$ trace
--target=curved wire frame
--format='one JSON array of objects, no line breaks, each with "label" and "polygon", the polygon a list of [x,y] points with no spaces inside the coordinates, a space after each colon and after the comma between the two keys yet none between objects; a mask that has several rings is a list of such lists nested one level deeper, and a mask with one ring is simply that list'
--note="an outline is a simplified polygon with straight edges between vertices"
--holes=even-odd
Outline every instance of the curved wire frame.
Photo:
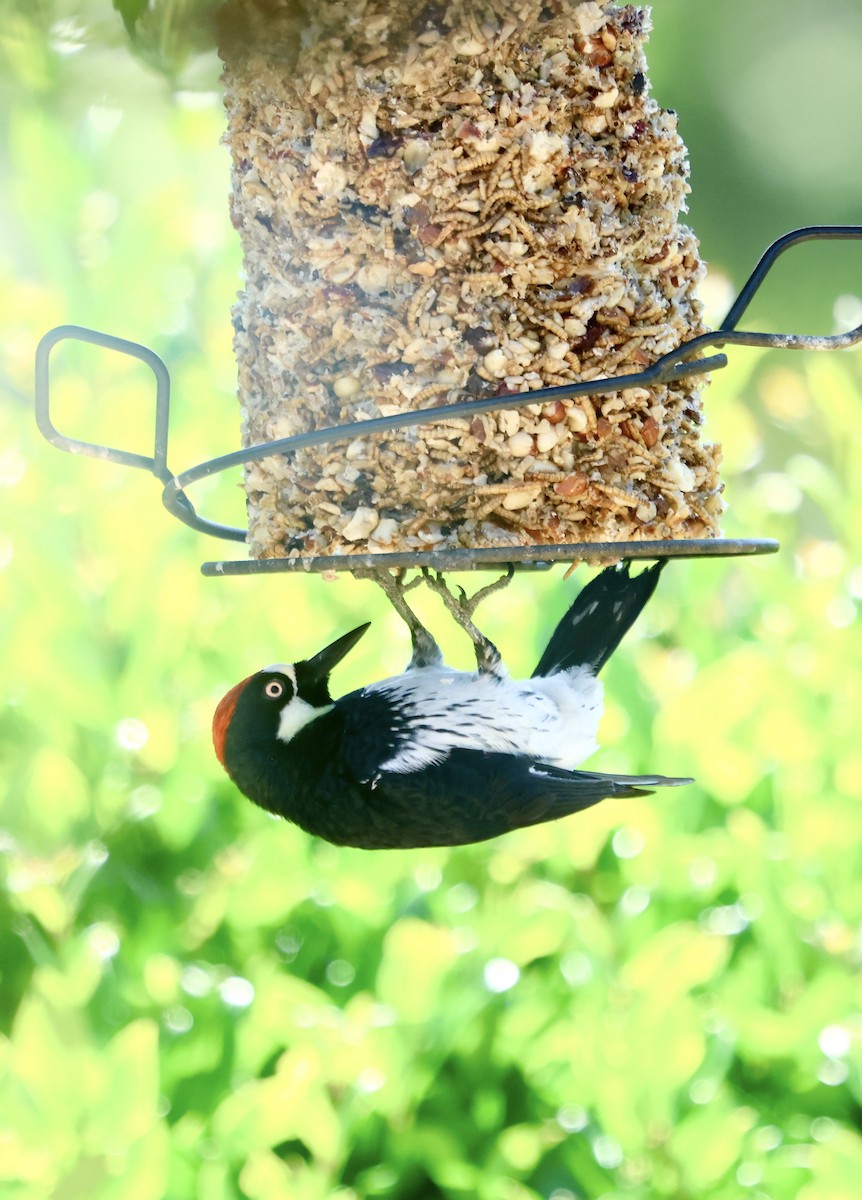
[{"label": "curved wire frame", "polygon": [[[209,476],[274,455],[291,455],[304,448],[337,443],[455,417],[467,417],[551,401],[606,394],[626,388],[666,384],[722,368],[729,361],[723,352],[700,357],[708,350],[729,345],[787,349],[834,350],[850,348],[862,342],[862,324],[843,334],[820,336],[740,330],[737,326],[778,258],[791,247],[809,240],[862,240],[862,226],[815,226],[793,230],[775,241],[765,251],[719,327],[681,344],[641,372],[427,408],[361,420],[250,446],[213,458],[175,475],[167,465],[171,378],[164,362],[154,351],[136,343],[75,325],[62,325],[43,335],[36,352],[35,416],[39,430],[50,443],[65,451],[150,471],[163,485],[162,500],[168,512],[191,528],[224,540],[244,542],[248,532],[243,528],[220,524],[198,514],[186,491],[191,485]],[[50,355],[55,346],[66,339],[89,343],[138,359],[150,368],[156,379],[156,409],[153,455],[142,455],[69,437],[54,427],[50,410]],[[442,570],[465,569],[507,563],[538,567],[558,560],[719,556],[768,553],[779,548],[771,539],[705,539],[515,546],[481,549],[459,549],[228,561],[202,564],[206,575],[269,573],[290,570],[326,571],[428,565]]]}]

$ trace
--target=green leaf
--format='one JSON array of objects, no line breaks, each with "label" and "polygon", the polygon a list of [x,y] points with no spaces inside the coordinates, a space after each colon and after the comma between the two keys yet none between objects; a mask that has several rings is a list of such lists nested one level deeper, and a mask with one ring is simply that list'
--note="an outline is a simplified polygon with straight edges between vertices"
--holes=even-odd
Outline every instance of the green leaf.
[{"label": "green leaf", "polygon": [[720,1181],[738,1162],[748,1125],[747,1115],[734,1109],[723,1096],[700,1108],[694,1109],[682,1119],[671,1135],[669,1148],[689,1189],[693,1194],[701,1195]]},{"label": "green leaf", "polygon": [[396,1009],[405,1022],[420,1023],[429,1019],[436,1010],[445,976],[457,955],[457,948],[451,931],[411,917],[403,917],[386,933],[383,946],[383,956],[377,977],[377,986],[380,997]]},{"label": "green leaf", "polygon": [[119,12],[129,33],[134,35],[136,23],[149,8],[149,0],[112,0],[113,7]]},{"label": "green leaf", "polygon": [[100,1099],[94,1106],[84,1132],[84,1143],[91,1153],[125,1154],[133,1144],[147,1135],[155,1124],[159,1080],[158,1031],[154,1021],[140,1019],[125,1026],[112,1040],[104,1052],[103,1061],[105,1081]]}]

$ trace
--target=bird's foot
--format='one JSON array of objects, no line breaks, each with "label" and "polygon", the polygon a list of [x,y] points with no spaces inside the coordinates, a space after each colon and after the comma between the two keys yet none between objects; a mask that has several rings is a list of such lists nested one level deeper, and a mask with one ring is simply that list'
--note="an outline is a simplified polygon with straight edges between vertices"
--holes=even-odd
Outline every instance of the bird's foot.
[{"label": "bird's foot", "polygon": [[405,601],[404,595],[422,581],[422,575],[417,575],[408,584],[403,573],[392,575],[388,569],[365,569],[353,571],[354,577],[371,579],[381,588],[398,614],[406,623],[410,631],[412,647],[412,657],[407,669],[416,669],[438,665],[442,660],[442,654],[432,634],[425,628]]},{"label": "bird's foot", "polygon": [[473,644],[479,672],[485,674],[501,673],[502,667],[501,655],[492,642],[486,638],[473,622],[472,617],[479,603],[490,595],[506,586],[513,577],[514,567],[510,564],[505,575],[493,583],[482,588],[468,598],[463,588],[458,589],[460,594],[456,597],[450,591],[441,572],[434,573],[427,567],[422,567],[422,574],[428,587],[439,596],[456,622],[467,634]]}]

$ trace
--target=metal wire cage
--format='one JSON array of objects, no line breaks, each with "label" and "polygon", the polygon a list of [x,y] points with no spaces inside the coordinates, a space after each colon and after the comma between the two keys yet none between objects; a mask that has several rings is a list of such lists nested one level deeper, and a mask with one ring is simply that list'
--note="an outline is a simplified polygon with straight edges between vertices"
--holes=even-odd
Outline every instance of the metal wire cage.
[{"label": "metal wire cage", "polygon": [[[739,330],[738,325],[777,259],[792,247],[810,240],[862,240],[862,226],[809,226],[789,232],[769,245],[718,328],[689,340],[641,372],[456,403],[352,422],[250,446],[207,460],[176,475],[167,467],[171,381],[167,366],[155,352],[143,345],[75,325],[62,325],[44,334],[36,351],[35,415],[39,430],[48,441],[64,451],[149,471],[163,483],[162,500],[169,513],[192,528],[223,540],[245,542],[245,528],[223,525],[200,515],[186,493],[190,486],[206,477],[274,455],[288,456],[306,447],[340,443],[454,417],[467,417],[551,401],[606,394],[625,388],[663,384],[717,370],[728,364],[726,353],[705,353],[727,345],[824,351],[846,349],[862,342],[862,324],[842,334],[819,336]],[[263,574],[291,571],[346,571],[425,567],[443,571],[502,566],[544,568],[558,561],[605,561],[626,558],[715,557],[766,554],[779,549],[776,540],[759,538],[710,538],[550,544],[396,552],[205,562],[201,567],[204,576]],[[88,343],[140,360],[154,373],[156,391],[154,443],[152,457],[76,439],[58,431],[51,417],[51,351],[67,339]]]}]

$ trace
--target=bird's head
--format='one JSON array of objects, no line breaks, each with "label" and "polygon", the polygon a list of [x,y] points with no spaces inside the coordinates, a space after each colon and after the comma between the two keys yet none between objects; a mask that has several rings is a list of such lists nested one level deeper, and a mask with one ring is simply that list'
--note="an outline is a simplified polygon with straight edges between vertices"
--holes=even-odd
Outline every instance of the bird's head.
[{"label": "bird's head", "polygon": [[230,690],[218,704],[213,719],[213,739],[216,755],[226,769],[230,771],[233,746],[245,750],[273,744],[278,740],[286,744],[307,724],[329,709],[332,703],[329,687],[329,676],[334,668],[370,627],[366,623],[339,638],[309,659],[295,663],[270,666],[246,678]]}]

